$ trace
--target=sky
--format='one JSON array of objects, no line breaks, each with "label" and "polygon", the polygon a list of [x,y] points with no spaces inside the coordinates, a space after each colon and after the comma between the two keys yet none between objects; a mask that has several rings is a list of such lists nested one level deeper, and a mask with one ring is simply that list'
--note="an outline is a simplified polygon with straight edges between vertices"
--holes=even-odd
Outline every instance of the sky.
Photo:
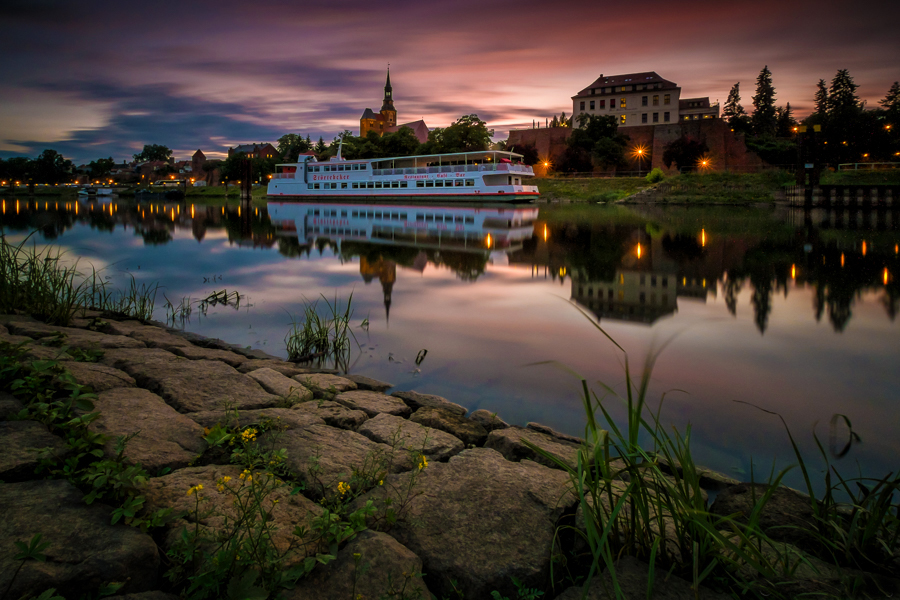
[{"label": "sky", "polygon": [[756,77],[766,64],[772,72],[778,105],[789,101],[797,116],[809,114],[818,79],[831,80],[838,69],[848,69],[868,106],[873,108],[900,76],[900,37],[895,29],[900,7],[895,0],[873,0],[862,11],[852,2],[713,2],[706,0],[676,3],[649,0],[639,3],[575,0],[560,5],[532,0],[477,2],[470,0],[417,1],[303,0],[208,1],[137,3],[118,1],[3,0],[0,4],[0,56],[0,157],[33,156],[50,147],[79,164],[98,158],[129,159],[147,143],[170,146],[177,160],[189,158],[198,148],[213,159],[240,143],[274,142],[284,133],[299,133],[328,141],[345,129],[357,134],[364,108],[380,109],[386,69],[389,63],[399,123],[423,119],[430,128],[447,126],[464,114],[476,113],[495,131],[494,140],[505,139],[510,131],[573,109],[571,97],[602,75],[652,71],[682,86],[682,97],[706,96],[723,104],[733,84],[740,81],[743,106],[751,109]]}]

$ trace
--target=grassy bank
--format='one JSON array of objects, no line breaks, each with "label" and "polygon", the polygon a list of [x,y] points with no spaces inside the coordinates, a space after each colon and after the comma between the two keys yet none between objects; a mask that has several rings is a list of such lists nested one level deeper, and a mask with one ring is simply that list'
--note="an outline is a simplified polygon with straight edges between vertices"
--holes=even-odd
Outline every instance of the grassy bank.
[{"label": "grassy bank", "polygon": [[900,185],[900,169],[893,170],[845,170],[832,172],[830,171],[823,173],[820,180],[821,185]]},{"label": "grassy bank", "polygon": [[551,178],[534,178],[531,183],[538,186],[542,199],[556,201],[608,202],[621,200],[650,186],[644,178],[637,177],[619,178],[589,178],[569,179]]},{"label": "grassy bank", "polygon": [[793,174],[782,171],[747,174],[731,173],[692,173],[680,174],[666,179],[655,186],[650,194],[643,198],[637,198],[636,201],[649,201],[682,204],[739,204],[774,201],[784,186],[794,184]]}]

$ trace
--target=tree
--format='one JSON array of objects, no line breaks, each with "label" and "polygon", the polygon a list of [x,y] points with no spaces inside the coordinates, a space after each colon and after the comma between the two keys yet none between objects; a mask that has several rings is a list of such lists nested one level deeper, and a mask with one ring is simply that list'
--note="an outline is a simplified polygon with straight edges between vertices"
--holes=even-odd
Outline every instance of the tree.
[{"label": "tree", "polygon": [[322,136],[320,136],[319,140],[313,148],[313,152],[314,151],[318,157],[321,153],[323,156],[327,149]]},{"label": "tree", "polygon": [[596,163],[606,168],[615,167],[621,167],[627,164],[624,151],[625,145],[624,136],[616,136],[614,137],[605,137],[598,140],[592,149],[592,155]]},{"label": "tree", "polygon": [[173,153],[171,149],[163,145],[151,144],[143,146],[143,150],[140,153],[133,155],[134,160],[138,162],[161,161],[167,161],[171,158]]},{"label": "tree", "polygon": [[776,137],[789,137],[792,135],[794,126],[798,123],[793,116],[793,110],[788,102],[785,107],[778,107],[776,110]]},{"label": "tree", "polygon": [[739,81],[731,89],[723,109],[722,117],[735,129],[740,126],[743,131],[749,118],[740,102]]},{"label": "tree", "polygon": [[817,90],[814,98],[816,113],[824,118],[829,114],[829,103],[828,92],[825,80],[824,79],[820,79],[817,85]]},{"label": "tree", "polygon": [[17,181],[24,182],[30,177],[33,171],[33,163],[32,159],[25,157],[13,157],[5,161],[0,160],[0,178],[13,182]]},{"label": "tree", "polygon": [[421,144],[412,129],[408,127],[401,127],[398,131],[384,134],[380,139],[380,145],[383,157],[400,156],[407,156],[414,155]]},{"label": "tree", "polygon": [[38,183],[56,184],[67,180],[71,174],[73,167],[72,161],[66,159],[56,151],[51,149],[45,149],[32,163],[32,168],[31,177]]},{"label": "tree", "polygon": [[104,179],[108,177],[115,163],[113,159],[110,157],[106,159],[101,158],[95,161],[90,162],[88,166],[89,172],[89,176],[92,180],[99,179]]},{"label": "tree", "polygon": [[493,130],[487,128],[487,124],[475,114],[461,116],[456,122],[445,128],[437,128],[429,133],[428,141],[417,149],[419,154],[447,153],[477,151],[488,149],[491,143],[491,138],[494,134]]},{"label": "tree", "polygon": [[686,136],[681,137],[667,144],[664,149],[663,160],[664,164],[669,168],[674,162],[680,171],[686,169],[692,170],[696,167],[700,158],[708,152],[708,148],[705,144]]},{"label": "tree", "polygon": [[299,158],[300,153],[309,151],[310,147],[307,141],[302,138],[299,134],[290,133],[282,136],[278,139],[276,147],[284,162],[297,162]]},{"label": "tree", "polygon": [[771,136],[775,134],[776,126],[775,101],[775,90],[773,86],[771,73],[766,64],[757,78],[757,86],[756,93],[753,97],[754,112],[751,118],[751,123],[754,136]]},{"label": "tree", "polygon": [[895,81],[889,90],[884,99],[880,100],[879,103],[884,109],[891,113],[900,114],[900,82]]},{"label": "tree", "polygon": [[847,69],[840,69],[836,74],[832,81],[828,96],[829,112],[830,116],[834,118],[845,118],[858,112],[863,108],[860,99],[856,93],[858,86],[854,82]]},{"label": "tree", "polygon": [[509,147],[508,150],[522,155],[524,164],[529,165],[535,165],[539,160],[538,152],[536,148],[533,144],[520,144]]}]

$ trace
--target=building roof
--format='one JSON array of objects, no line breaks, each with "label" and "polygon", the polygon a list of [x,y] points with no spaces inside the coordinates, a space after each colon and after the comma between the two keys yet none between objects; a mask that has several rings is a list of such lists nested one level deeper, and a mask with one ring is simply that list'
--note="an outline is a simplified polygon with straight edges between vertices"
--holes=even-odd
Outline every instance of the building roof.
[{"label": "building roof", "polygon": [[199,155],[201,157],[205,157],[205,155],[199,148],[194,154],[195,157]]},{"label": "building roof", "polygon": [[[602,75],[590,85],[579,92],[574,98],[601,94],[600,88],[630,85],[653,84],[660,84],[659,89],[678,89],[677,84],[661,77],[655,72],[642,72],[640,73],[634,73],[609,76]],[[590,93],[592,89],[597,90],[594,95]]]},{"label": "building roof", "polygon": [[711,108],[709,97],[704,97],[700,98],[683,98],[679,99],[679,109],[684,110],[694,108]]},{"label": "building roof", "polygon": [[271,146],[271,143],[256,143],[252,144],[245,144],[236,146],[233,150],[235,154],[240,152],[249,153],[255,152],[256,148],[263,148],[267,146]]},{"label": "building roof", "polygon": [[392,133],[398,131],[402,128],[406,127],[411,129],[420,143],[424,143],[427,141],[429,129],[422,119],[416,121],[386,128],[385,129],[385,133]]},{"label": "building roof", "polygon": [[377,120],[382,118],[380,114],[376,113],[370,108],[366,108],[362,116],[361,115],[361,120],[366,119],[372,119]]}]

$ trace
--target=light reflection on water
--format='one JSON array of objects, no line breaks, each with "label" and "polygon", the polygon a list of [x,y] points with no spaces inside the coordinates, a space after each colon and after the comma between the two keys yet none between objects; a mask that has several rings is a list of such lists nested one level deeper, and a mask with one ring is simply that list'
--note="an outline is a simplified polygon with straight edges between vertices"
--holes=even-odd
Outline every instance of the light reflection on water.
[{"label": "light reflection on water", "polygon": [[[847,413],[863,440],[842,463],[847,471],[855,461],[879,474],[894,469],[898,449],[896,403],[900,386],[898,324],[898,230],[896,211],[845,212],[730,209],[609,209],[593,206],[486,207],[270,204],[269,209],[115,200],[107,204],[6,199],[3,206],[2,227],[12,241],[37,228],[42,241],[55,243],[121,282],[128,273],[140,281],[162,284],[157,301],[204,297],[215,289],[238,290],[244,297],[238,310],[222,307],[192,318],[187,329],[285,356],[283,337],[305,299],[353,297],[355,333],[362,349],[351,357],[352,371],[393,382],[399,388],[439,394],[473,409],[486,408],[512,423],[538,421],[573,434],[581,433],[583,422],[579,376],[623,391],[622,356],[578,309],[600,318],[603,329],[627,350],[634,370],[651,351],[666,345],[656,364],[651,385],[653,403],[667,391],[665,417],[680,427],[692,423],[694,447],[705,464],[746,478],[752,452],[756,468],[767,472],[774,457],[783,465],[793,461],[779,420],[735,400],[781,412],[809,457],[814,457],[813,424],[825,443],[832,414]],[[428,357],[417,367],[413,359],[424,348]],[[609,400],[614,415],[622,416],[617,404]],[[367,317],[368,331],[358,326]]]}]

